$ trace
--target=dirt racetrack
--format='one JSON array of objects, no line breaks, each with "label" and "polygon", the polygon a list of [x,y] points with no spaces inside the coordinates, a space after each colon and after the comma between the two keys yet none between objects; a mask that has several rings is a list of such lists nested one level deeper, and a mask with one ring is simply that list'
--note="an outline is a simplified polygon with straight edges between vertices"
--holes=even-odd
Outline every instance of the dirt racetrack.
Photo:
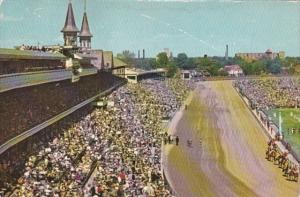
[{"label": "dirt racetrack", "polygon": [[[247,197],[259,196],[268,197],[298,197],[300,194],[300,183],[287,181],[278,167],[265,159],[265,153],[267,145],[267,138],[264,134],[261,127],[232,86],[232,81],[216,81],[212,82],[201,82],[190,98],[188,105],[188,109],[176,114],[170,125],[169,133],[179,136],[180,140],[179,146],[171,145],[165,145],[163,153],[163,163],[168,180],[176,192],[176,196],[185,197],[200,196],[207,197],[211,196],[230,197],[236,196]],[[187,139],[192,139],[192,147],[187,146]]]}]

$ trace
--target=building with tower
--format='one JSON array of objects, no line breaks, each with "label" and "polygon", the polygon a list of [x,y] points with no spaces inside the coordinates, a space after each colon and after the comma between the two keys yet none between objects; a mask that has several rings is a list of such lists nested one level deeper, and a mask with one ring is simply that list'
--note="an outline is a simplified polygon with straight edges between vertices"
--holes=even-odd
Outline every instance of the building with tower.
[{"label": "building with tower", "polygon": [[226,45],[225,58],[225,60],[228,60],[228,45]]},{"label": "building with tower", "polygon": [[86,0],[85,0],[84,11],[84,13],[82,21],[81,32],[80,30],[79,36],[80,48],[83,50],[87,50],[91,49],[91,39],[93,36],[90,31],[88,20],[86,9]]},{"label": "building with tower", "polygon": [[64,41],[64,47],[77,47],[77,38],[79,30],[78,29],[76,25],[76,24],[73,11],[72,4],[73,3],[69,2],[68,7],[65,23],[64,27],[63,28],[61,31],[63,33]]},{"label": "building with tower", "polygon": [[280,58],[281,59],[285,57],[285,53],[284,51],[274,52],[270,49],[268,49],[263,53],[236,53],[235,56],[245,60],[248,61],[253,61],[263,59],[270,59],[272,60],[276,58]]}]

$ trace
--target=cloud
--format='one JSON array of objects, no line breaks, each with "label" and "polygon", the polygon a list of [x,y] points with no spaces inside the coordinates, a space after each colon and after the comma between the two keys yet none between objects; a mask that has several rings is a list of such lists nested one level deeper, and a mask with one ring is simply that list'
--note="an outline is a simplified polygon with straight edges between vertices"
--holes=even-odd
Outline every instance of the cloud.
[{"label": "cloud", "polygon": [[12,22],[21,21],[25,18],[22,17],[20,17],[8,16],[4,15],[4,13],[0,13],[0,21],[5,21]]},{"label": "cloud", "polygon": [[160,23],[166,26],[166,27],[178,32],[185,35],[186,37],[190,37],[189,38],[201,43],[212,49],[216,51],[218,51],[214,46],[203,40],[193,35],[181,28],[176,27],[176,26],[166,22],[162,20],[160,20],[156,18],[145,14],[141,14],[141,16],[149,20],[156,21],[154,22]]},{"label": "cloud", "polygon": [[0,6],[1,6],[4,0],[0,0]]},{"label": "cloud", "polygon": [[148,15],[142,14],[141,15],[141,16],[147,19],[151,20],[155,20],[155,18]]}]

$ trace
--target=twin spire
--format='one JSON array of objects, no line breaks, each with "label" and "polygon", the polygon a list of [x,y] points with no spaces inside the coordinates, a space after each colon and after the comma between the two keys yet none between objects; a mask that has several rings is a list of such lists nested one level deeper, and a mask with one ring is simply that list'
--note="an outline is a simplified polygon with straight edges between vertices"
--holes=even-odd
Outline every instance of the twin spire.
[{"label": "twin spire", "polygon": [[[91,48],[91,39],[92,35],[89,28],[88,20],[86,10],[86,0],[84,2],[84,13],[82,22],[81,31],[79,31],[76,25],[75,19],[74,15],[71,1],[69,2],[68,7],[64,28],[60,31],[64,34],[65,46],[77,46],[77,35],[80,39],[80,46],[83,48]],[[79,32],[79,35],[76,34]]]},{"label": "twin spire", "polygon": [[62,32],[79,32],[75,22],[75,20],[73,12],[72,4],[73,3],[69,2],[68,7],[67,14],[64,27],[61,31]]},{"label": "twin spire", "polygon": [[81,30],[79,34],[79,37],[92,37],[92,35],[90,31],[89,26],[88,20],[86,12],[84,12],[82,23]]}]

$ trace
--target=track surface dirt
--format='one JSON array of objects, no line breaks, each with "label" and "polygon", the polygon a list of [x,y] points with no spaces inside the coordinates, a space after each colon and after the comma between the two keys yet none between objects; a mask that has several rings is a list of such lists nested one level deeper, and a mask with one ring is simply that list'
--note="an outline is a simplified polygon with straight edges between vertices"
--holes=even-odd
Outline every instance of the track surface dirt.
[{"label": "track surface dirt", "polygon": [[[266,197],[298,197],[300,194],[300,183],[287,181],[278,167],[265,159],[265,153],[267,146],[267,139],[261,127],[232,86],[232,81],[215,81],[213,82],[201,82],[196,89],[191,95],[187,101],[188,106],[187,110],[182,110],[177,113],[169,125],[169,133],[175,135],[179,136],[180,140],[179,146],[171,145],[164,145],[163,156],[163,163],[168,180],[176,192],[176,196],[185,197],[200,196],[207,197],[211,196],[230,197],[236,196],[247,197],[259,196]],[[192,146],[188,148],[187,143],[187,139],[192,139]]]}]

